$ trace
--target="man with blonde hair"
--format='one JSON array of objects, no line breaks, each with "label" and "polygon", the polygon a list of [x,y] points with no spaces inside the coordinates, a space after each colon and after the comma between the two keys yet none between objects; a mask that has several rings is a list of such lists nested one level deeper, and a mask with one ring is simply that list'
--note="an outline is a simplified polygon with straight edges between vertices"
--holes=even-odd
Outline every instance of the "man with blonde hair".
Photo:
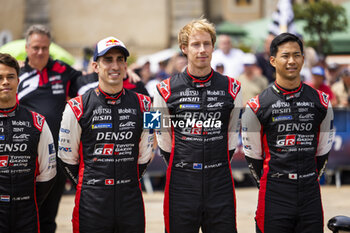
[{"label": "man with blonde hair", "polygon": [[171,127],[163,124],[157,134],[158,144],[162,155],[168,163],[164,203],[164,214],[166,233],[172,233],[179,232],[183,233],[192,232],[198,232],[201,227],[203,233],[213,232],[228,233],[236,233],[235,197],[234,184],[232,176],[230,162],[236,146],[240,121],[241,100],[240,83],[233,79],[215,72],[211,67],[210,63],[216,38],[215,27],[205,19],[198,19],[191,22],[181,29],[178,36],[178,40],[181,51],[188,58],[188,66],[183,72],[161,82],[157,87],[154,98],[154,105],[156,109],[161,111],[164,122],[170,117]]}]

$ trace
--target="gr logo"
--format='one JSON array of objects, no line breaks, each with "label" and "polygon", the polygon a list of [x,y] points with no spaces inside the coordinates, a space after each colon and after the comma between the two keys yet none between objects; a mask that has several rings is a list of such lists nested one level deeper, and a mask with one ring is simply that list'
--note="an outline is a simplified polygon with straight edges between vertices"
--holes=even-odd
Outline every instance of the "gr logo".
[{"label": "gr logo", "polygon": [[277,137],[277,143],[276,141],[277,146],[291,146],[295,145],[296,141],[296,135],[282,135]]},{"label": "gr logo", "polygon": [[94,151],[94,155],[113,155],[114,148],[114,144],[108,144],[98,143],[100,144],[96,144],[95,147]]},{"label": "gr logo", "polygon": [[144,120],[143,125],[145,129],[160,129],[161,127],[161,114],[158,109],[156,112],[144,112]]},{"label": "gr logo", "polygon": [[7,155],[3,155],[1,156],[0,157],[0,168],[3,167],[7,167],[8,166],[8,162],[9,156]]}]

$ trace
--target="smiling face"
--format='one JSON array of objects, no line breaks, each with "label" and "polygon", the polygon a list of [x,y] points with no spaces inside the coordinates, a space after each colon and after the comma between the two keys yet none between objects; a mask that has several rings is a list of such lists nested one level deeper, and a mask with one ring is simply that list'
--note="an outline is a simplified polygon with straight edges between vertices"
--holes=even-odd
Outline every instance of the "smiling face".
[{"label": "smiling face", "polygon": [[298,43],[293,41],[289,41],[278,46],[278,50],[275,56],[270,56],[270,62],[272,66],[276,68],[276,80],[287,80],[292,81],[300,78],[300,71],[303,65],[304,61],[304,57]]},{"label": "smiling face", "polygon": [[0,108],[6,108],[13,107],[16,103],[16,99],[17,87],[19,82],[16,70],[13,68],[9,66],[0,63]]},{"label": "smiling face", "polygon": [[49,57],[50,38],[46,35],[45,34],[33,33],[29,38],[25,48],[26,50],[30,66],[41,71],[46,65],[48,63]]},{"label": "smiling face", "polygon": [[99,85],[102,90],[107,93],[112,94],[118,93],[122,90],[123,86],[123,78],[126,76],[127,66],[126,60],[124,54],[117,48],[112,48],[104,55],[98,58],[97,62],[93,62],[92,64],[95,72],[98,73],[99,79]]},{"label": "smiling face", "polygon": [[200,31],[193,31],[189,37],[188,45],[182,45],[181,49],[183,53],[187,56],[188,60],[188,66],[190,73],[194,75],[202,73],[207,74],[212,70],[210,64],[212,57],[212,55],[214,48],[210,34],[208,32]]}]

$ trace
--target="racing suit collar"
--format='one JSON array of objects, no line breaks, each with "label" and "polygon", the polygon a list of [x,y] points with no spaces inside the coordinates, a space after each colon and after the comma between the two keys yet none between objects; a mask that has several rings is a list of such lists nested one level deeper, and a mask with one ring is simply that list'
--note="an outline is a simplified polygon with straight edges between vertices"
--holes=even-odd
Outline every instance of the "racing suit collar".
[{"label": "racing suit collar", "polygon": [[10,117],[15,116],[15,111],[18,105],[17,101],[15,105],[15,106],[10,108],[2,109],[0,109],[0,118]]},{"label": "racing suit collar", "polygon": [[303,83],[302,81],[299,86],[299,87],[296,88],[291,90],[286,89],[280,86],[275,82],[274,83],[272,86],[272,90],[273,88],[274,93],[282,97],[284,97],[285,100],[291,100],[289,99],[299,98],[302,92],[304,84]]},{"label": "racing suit collar", "polygon": [[[27,71],[34,70],[34,68],[33,68],[29,65],[29,61],[28,56],[25,61],[24,68]],[[46,65],[43,69],[44,70],[46,68],[52,68],[52,67],[54,63],[54,59],[53,61],[51,57],[49,57],[49,59]]]},{"label": "racing suit collar", "polygon": [[98,85],[98,88],[95,89],[95,92],[99,98],[107,104],[112,105],[116,105],[120,103],[121,101],[121,96],[125,95],[125,90],[124,88],[118,93],[112,95],[104,92]]},{"label": "racing suit collar", "polygon": [[188,68],[186,68],[184,72],[183,71],[185,77],[187,78],[191,86],[194,87],[198,88],[209,87],[211,84],[211,79],[213,76],[213,69],[211,69],[211,72],[207,75],[202,77],[198,77],[194,76],[189,73]]}]

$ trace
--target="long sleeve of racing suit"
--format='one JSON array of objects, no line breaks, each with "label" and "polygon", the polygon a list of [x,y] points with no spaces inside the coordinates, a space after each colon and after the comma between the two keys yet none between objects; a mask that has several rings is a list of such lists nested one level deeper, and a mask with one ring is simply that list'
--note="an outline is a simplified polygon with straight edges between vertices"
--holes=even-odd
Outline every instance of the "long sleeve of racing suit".
[{"label": "long sleeve of racing suit", "polygon": [[320,128],[319,143],[317,149],[316,157],[317,167],[318,177],[320,178],[322,175],[325,169],[326,165],[328,161],[328,156],[332,146],[332,143],[327,143],[330,141],[334,141],[335,132],[334,131],[333,124],[334,114],[332,108],[331,102],[329,100],[328,108],[326,116],[322,122]]},{"label": "long sleeve of racing suit", "polygon": [[228,145],[229,149],[230,159],[232,159],[234,153],[239,141],[238,139],[241,126],[241,119],[243,110],[242,95],[242,88],[238,93],[234,101],[234,108],[231,110],[229,123],[228,128],[228,136],[229,134],[228,141]]},{"label": "long sleeve of racing suit", "polygon": [[[258,187],[260,186],[260,181],[263,165],[263,152],[261,138],[261,126],[259,121],[252,109],[247,105],[243,114],[242,119],[242,134],[243,150],[248,164],[248,168],[250,169],[252,175],[255,180]],[[247,147],[251,147],[248,150]]]},{"label": "long sleeve of racing suit", "polygon": [[36,196],[39,208],[43,202],[54,184],[57,171],[56,170],[56,156],[54,146],[53,138],[50,130],[46,121],[44,121],[43,127],[41,133],[37,149],[38,153],[38,164],[39,170],[38,175],[36,178]]},{"label": "long sleeve of racing suit", "polygon": [[[160,154],[168,164],[170,156],[170,155],[172,147],[172,131],[170,127],[168,128],[163,128],[156,130],[156,134],[158,146],[160,151]],[[170,114],[167,105],[165,101],[158,91],[158,89],[157,88],[154,92],[154,98],[153,103],[154,109],[160,111],[162,115],[163,119],[165,117],[170,117]]]},{"label": "long sleeve of racing suit", "polygon": [[[232,159],[236,147],[238,142],[238,138],[241,124],[242,102],[242,95],[240,90],[236,97],[234,102],[235,106],[231,111],[228,129],[229,138],[228,139],[228,143],[230,158]],[[161,156],[168,162],[170,157],[170,155],[172,148],[172,132],[170,127],[164,129],[156,130],[156,135],[158,144],[160,151]],[[159,110],[162,114],[162,116],[168,117],[170,114],[167,105],[165,101],[157,89],[154,93],[154,98],[153,105],[155,110]]]},{"label": "long sleeve of racing suit", "polygon": [[[79,152],[80,148],[80,143],[82,130],[80,125],[71,107],[67,104],[64,111],[62,120],[61,125],[60,133],[59,148],[70,148],[70,150],[59,150],[58,155],[60,161],[59,162],[63,169],[67,177],[76,185],[78,184],[79,164],[80,156]],[[152,148],[149,144],[149,134],[148,130],[143,130],[139,144],[139,156],[138,160],[139,168],[139,172],[140,176],[143,174],[148,164],[152,159]]]},{"label": "long sleeve of racing suit", "polygon": [[[249,105],[247,105],[244,113],[242,119],[242,134],[243,148],[246,159],[250,170],[256,182],[258,187],[259,187],[263,166],[264,157],[264,153],[262,143],[261,133],[262,128],[259,120]],[[332,126],[334,117],[332,107],[329,101],[326,116],[320,125],[320,129],[319,142],[317,146],[316,160],[318,176],[321,176],[325,168],[328,159],[328,155],[331,148],[332,143],[326,143],[330,140],[333,140],[334,134],[333,128]]]}]

